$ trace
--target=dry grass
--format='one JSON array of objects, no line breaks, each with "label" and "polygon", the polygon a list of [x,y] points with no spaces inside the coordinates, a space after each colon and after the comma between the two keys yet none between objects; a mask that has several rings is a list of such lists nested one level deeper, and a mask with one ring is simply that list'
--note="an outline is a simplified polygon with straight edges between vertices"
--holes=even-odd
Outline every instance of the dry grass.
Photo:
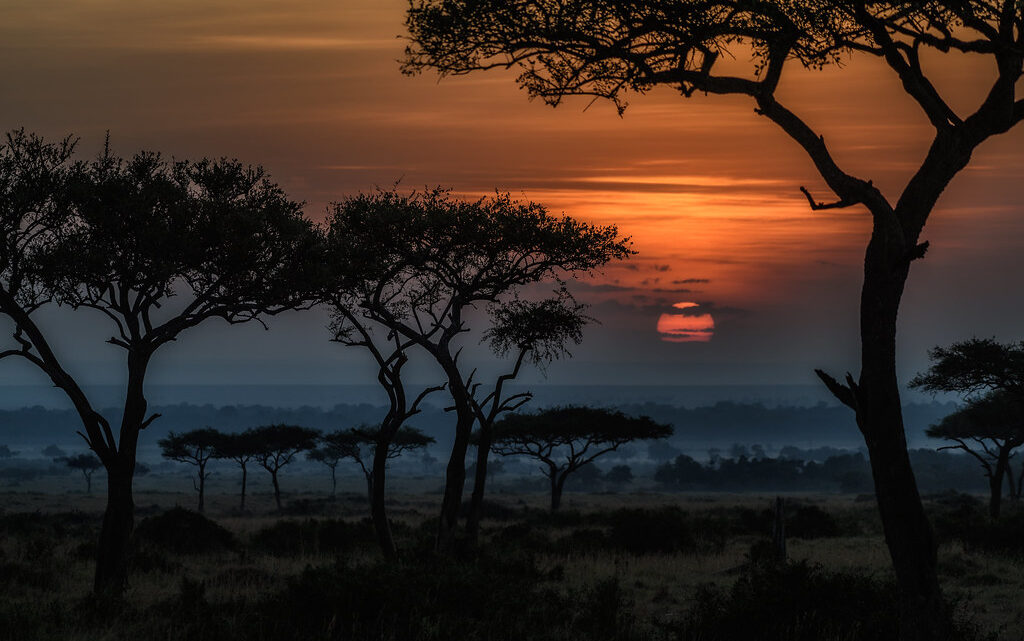
[{"label": "dry grass", "polygon": [[[539,560],[544,570],[562,569],[565,590],[580,589],[612,576],[620,581],[639,621],[669,621],[686,609],[698,587],[708,583],[724,587],[732,585],[756,536],[730,537],[720,552],[636,555],[609,551],[542,555]],[[186,556],[174,554],[168,569],[134,573],[127,598],[141,610],[172,599],[179,593],[183,576],[204,583],[210,601],[250,601],[281,587],[305,567],[331,564],[334,559],[324,555],[280,557],[246,551]],[[1024,560],[944,546],[940,550],[940,564],[945,590],[957,601],[961,618],[974,619],[985,630],[997,632],[1006,641],[1024,640]],[[788,549],[793,560],[807,560],[835,570],[858,570],[886,578],[891,571],[873,504],[849,496],[792,495],[791,500],[820,506],[858,534],[811,540],[790,539]],[[744,507],[760,510],[768,507],[774,496],[640,492],[631,494],[568,495],[565,508],[589,515],[624,508],[657,508],[672,504],[692,513],[724,511]],[[0,559],[28,559],[34,554],[47,555],[59,575],[55,586],[22,594],[26,601],[72,601],[88,593],[93,563],[82,551],[83,540],[60,541],[52,550],[30,550],[24,541],[0,540]],[[206,514],[246,542],[257,531],[278,521],[272,495],[259,487],[249,495],[246,514],[237,512],[234,488],[226,483],[212,485]],[[27,512],[60,513],[75,511],[98,516],[103,508],[104,496],[65,489],[57,494],[34,488],[30,491],[0,492],[0,510],[7,513]],[[392,499],[391,512],[395,519],[415,529],[434,517],[438,502],[432,483],[401,482]],[[289,502],[304,501],[318,509],[315,518],[362,519],[366,509],[359,479],[349,479],[335,502],[324,501],[324,494],[308,490],[289,494]],[[176,506],[193,508],[194,494],[189,487],[176,491],[158,491],[144,486],[135,496],[141,517]],[[511,507],[526,507],[543,510],[548,501],[544,494],[514,495],[494,494],[490,500]],[[377,553],[368,547],[348,557],[348,563],[372,563]],[[485,537],[508,525],[506,521],[486,524]],[[571,526],[549,531],[552,538],[570,532]],[[80,638],[74,630],[68,630],[68,639]]]}]

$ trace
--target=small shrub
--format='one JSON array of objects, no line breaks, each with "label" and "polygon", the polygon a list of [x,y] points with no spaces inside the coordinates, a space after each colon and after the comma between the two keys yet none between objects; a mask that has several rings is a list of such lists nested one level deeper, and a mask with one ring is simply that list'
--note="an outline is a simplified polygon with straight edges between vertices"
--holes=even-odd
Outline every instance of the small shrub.
[{"label": "small shrub", "polygon": [[200,554],[232,549],[236,546],[235,538],[231,532],[201,514],[180,507],[176,507],[159,515],[145,518],[140,522],[135,531],[136,544],[151,545],[182,554]]}]

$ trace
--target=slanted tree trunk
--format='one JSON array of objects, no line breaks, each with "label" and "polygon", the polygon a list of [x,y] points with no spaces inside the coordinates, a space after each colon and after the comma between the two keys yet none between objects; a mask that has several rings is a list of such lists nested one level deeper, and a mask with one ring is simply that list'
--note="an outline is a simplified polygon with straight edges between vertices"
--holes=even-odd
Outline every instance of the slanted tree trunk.
[{"label": "slanted tree trunk", "polygon": [[206,478],[205,469],[206,463],[202,461],[199,465],[198,480],[198,513],[203,514],[205,510],[205,482]]},{"label": "slanted tree trunk", "polygon": [[436,551],[443,553],[452,553],[455,548],[457,526],[466,476],[465,469],[466,456],[469,446],[472,427],[475,421],[475,416],[470,403],[468,392],[454,361],[439,359],[447,375],[456,413],[455,437],[446,471],[446,481],[439,521],[438,532],[435,544]]},{"label": "slanted tree trunk", "polygon": [[380,548],[386,559],[393,559],[397,557],[397,552],[386,511],[385,499],[387,458],[389,443],[379,443],[375,448],[371,473],[367,478],[371,509],[371,515]]},{"label": "slanted tree trunk", "polygon": [[989,511],[991,519],[996,520],[1000,518],[1001,510],[1003,483],[1004,478],[1007,474],[1010,449],[1005,443],[999,446],[996,464],[989,477],[990,495]]},{"label": "slanted tree trunk", "polygon": [[245,463],[242,463],[241,466],[242,476],[240,498],[240,511],[244,511],[245,509],[246,488],[247,482],[247,467]]},{"label": "slanted tree trunk", "polygon": [[481,427],[477,447],[476,465],[474,477],[474,482],[466,524],[467,543],[474,547],[478,544],[480,522],[482,518],[483,501],[485,494],[487,478],[489,452],[492,444],[492,434],[490,429],[485,429]]},{"label": "slanted tree trunk", "polygon": [[924,510],[908,454],[896,368],[896,327],[898,310],[911,260],[907,240],[912,248],[916,242],[916,233],[909,239],[901,237],[896,223],[876,217],[874,230],[866,252],[864,281],[861,300],[862,369],[859,383],[850,387],[858,425],[867,446],[883,529],[900,590],[900,637],[903,641],[947,639],[950,623],[949,613],[940,589],[937,576],[937,547],[930,524]]},{"label": "slanted tree trunk", "polygon": [[561,504],[562,496],[565,482],[569,474],[569,470],[558,473],[557,469],[552,468],[550,475],[551,489],[550,509],[552,513],[556,512],[559,508]]},{"label": "slanted tree trunk", "polygon": [[278,512],[282,511],[281,495],[278,478],[278,469],[271,470],[272,482],[277,510]]}]

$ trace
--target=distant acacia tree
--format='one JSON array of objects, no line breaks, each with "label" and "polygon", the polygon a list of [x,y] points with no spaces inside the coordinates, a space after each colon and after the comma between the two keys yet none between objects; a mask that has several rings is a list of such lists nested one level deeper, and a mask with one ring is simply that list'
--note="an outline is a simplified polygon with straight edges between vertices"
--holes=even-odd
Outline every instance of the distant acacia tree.
[{"label": "distant acacia tree", "polygon": [[[366,481],[368,498],[372,504],[375,495],[374,488],[375,479],[374,468],[377,464],[376,452],[384,446],[380,441],[380,430],[369,426],[362,426],[335,433],[339,439],[347,440],[351,445],[349,457],[360,467]],[[407,452],[424,448],[437,441],[413,426],[403,426],[387,444],[385,461],[397,458]]]},{"label": "distant acacia tree", "polygon": [[503,456],[521,455],[534,458],[541,463],[541,470],[550,482],[551,494],[550,509],[555,512],[560,507],[563,488],[568,477],[597,458],[633,441],[664,438],[673,434],[670,426],[657,423],[647,417],[629,417],[617,411],[584,407],[565,407],[545,410],[534,414],[510,414],[495,424],[492,451]]},{"label": "distant acacia tree", "polygon": [[1001,343],[993,339],[972,338],[946,347],[937,347],[928,352],[932,362],[931,368],[911,379],[910,386],[934,393],[945,392],[959,393],[967,399],[967,405],[930,428],[927,435],[953,441],[952,449],[960,449],[975,457],[982,465],[990,485],[990,516],[995,519],[1000,516],[1003,480],[1007,478],[1011,496],[1019,496],[1024,477],[1024,464],[1021,470],[1021,477],[1015,482],[1010,461],[1014,450],[1024,444],[1024,343]]},{"label": "distant acacia tree", "polygon": [[103,466],[99,459],[93,453],[84,453],[60,458],[55,461],[65,464],[70,469],[80,471],[85,479],[87,484],[87,493],[91,493],[91,479],[95,471]]},{"label": "distant acacia tree", "polygon": [[1008,481],[1011,496],[1019,496],[1019,490],[1010,466],[1010,459],[1017,448],[1024,444],[1024,396],[1006,391],[997,391],[969,400],[966,406],[947,416],[927,430],[927,436],[951,441],[955,444],[938,449],[960,449],[978,460],[989,480],[990,491],[989,512],[992,519],[999,519],[1004,479]]},{"label": "distant acacia tree", "polygon": [[[574,95],[608,99],[622,112],[627,106],[627,95],[667,85],[685,97],[710,94],[749,98],[757,115],[772,123],[802,148],[836,200],[821,203],[805,188],[802,192],[812,210],[862,207],[870,216],[872,231],[865,257],[860,309],[861,372],[841,382],[819,370],[819,377],[841,402],[853,409],[869,452],[880,513],[900,592],[900,637],[905,640],[945,638],[952,622],[938,583],[936,543],[923,508],[907,450],[896,365],[896,329],[899,306],[912,262],[924,256],[929,244],[920,239],[927,220],[945,188],[970,162],[972,154],[988,139],[1007,132],[1024,120],[1024,101],[1017,92],[1024,67],[1024,5],[1018,0],[899,2],[827,0],[801,2],[644,0],[410,0],[407,22],[411,37],[403,68],[408,74],[430,69],[447,76],[497,68],[517,68],[519,86],[553,106]],[[884,64],[935,132],[930,147],[900,194],[892,199],[870,180],[845,172],[822,136],[776,94],[786,69],[838,65],[853,55],[873,58]],[[942,67],[941,53],[987,57],[995,77],[975,99],[973,113],[961,115],[925,71],[928,62]]]},{"label": "distant acacia tree", "polygon": [[336,469],[342,460],[357,455],[358,448],[346,432],[341,431],[320,435],[316,447],[306,452],[307,459],[324,464],[330,470],[332,485],[331,495],[332,501],[336,496]]},{"label": "distant acacia tree", "polygon": [[242,474],[241,479],[239,511],[245,511],[245,505],[247,482],[247,464],[257,457],[259,445],[253,436],[252,429],[244,432],[238,433],[222,434],[215,447],[215,458],[230,460],[239,466]]},{"label": "distant acacia tree", "polygon": [[11,450],[8,445],[4,444],[0,446],[0,459],[12,458],[17,456],[20,452]]},{"label": "distant acacia tree", "polygon": [[[69,139],[53,144],[23,132],[13,132],[0,150],[0,312],[14,322],[13,346],[0,352],[0,357],[22,358],[40,368],[69,397],[83,424],[82,436],[107,470],[107,504],[98,546],[94,591],[114,597],[123,594],[134,515],[132,487],[139,436],[158,416],[149,412],[144,390],[145,375],[157,349],[178,339],[184,332],[213,318],[239,324],[306,304],[308,275],[319,269],[314,252],[318,239],[312,224],[302,216],[302,204],[290,200],[261,170],[232,160],[167,162],[154,153],[142,153],[125,160],[107,150],[92,162],[70,163],[74,143]],[[50,302],[94,311],[111,323],[113,335],[108,342],[124,350],[127,368],[127,385],[118,432],[95,408],[77,380],[65,369],[48,333],[36,321],[37,311]]]},{"label": "distant acacia tree", "polygon": [[334,270],[350,274],[371,265],[377,270],[373,277],[362,279],[349,289],[349,300],[341,307],[358,312],[395,333],[395,340],[424,349],[444,371],[455,417],[455,436],[447,470],[436,544],[438,551],[449,551],[453,547],[465,480],[466,458],[472,428],[477,419],[468,378],[458,362],[460,336],[469,330],[465,311],[476,305],[511,299],[521,287],[562,276],[586,273],[631,253],[628,240],[620,238],[615,227],[597,227],[566,217],[551,216],[540,204],[515,202],[505,194],[470,202],[453,199],[446,190],[436,189],[407,195],[386,191],[352,197],[335,205],[329,217],[328,248]]},{"label": "distant acacia tree", "polygon": [[41,453],[48,458],[55,459],[67,456],[67,453],[55,444],[50,444],[41,450]]},{"label": "distant acacia tree", "polygon": [[158,441],[163,457],[175,461],[192,465],[197,467],[196,478],[193,482],[198,495],[198,512],[203,513],[205,508],[205,483],[209,475],[206,470],[208,462],[216,456],[217,447],[220,443],[223,436],[220,432],[208,427],[179,434],[172,432],[165,438]]},{"label": "distant acacia tree", "polygon": [[255,453],[253,459],[271,475],[277,509],[282,510],[281,494],[279,482],[279,473],[282,468],[291,463],[298,454],[315,448],[319,434],[316,430],[299,426],[279,424],[274,424],[250,429],[246,434],[251,441]]}]

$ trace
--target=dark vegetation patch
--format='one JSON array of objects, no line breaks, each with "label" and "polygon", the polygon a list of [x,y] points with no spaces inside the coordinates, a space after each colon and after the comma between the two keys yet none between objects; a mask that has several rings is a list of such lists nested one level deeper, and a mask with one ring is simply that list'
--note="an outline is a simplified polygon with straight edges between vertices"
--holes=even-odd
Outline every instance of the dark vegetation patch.
[{"label": "dark vegetation patch", "polygon": [[[371,546],[375,544],[375,536],[372,524],[367,520],[352,523],[336,519],[315,519],[297,520],[290,519],[279,521],[254,533],[250,541],[252,548],[267,554],[284,557],[323,554],[345,554],[360,546]],[[392,529],[403,533],[405,529],[400,523],[392,523]]]},{"label": "dark vegetation patch", "polygon": [[681,641],[819,641],[823,639],[842,639],[850,641],[895,641],[898,630],[898,602],[895,584],[862,574],[850,572],[830,572],[816,565],[801,563],[752,563],[729,590],[708,586],[699,590],[690,609],[678,623],[671,627],[672,636]]},{"label": "dark vegetation patch", "polygon": [[144,518],[135,529],[135,541],[140,548],[149,545],[181,554],[200,554],[217,552],[233,549],[237,544],[234,535],[229,531],[201,514],[177,506],[161,514]]}]

